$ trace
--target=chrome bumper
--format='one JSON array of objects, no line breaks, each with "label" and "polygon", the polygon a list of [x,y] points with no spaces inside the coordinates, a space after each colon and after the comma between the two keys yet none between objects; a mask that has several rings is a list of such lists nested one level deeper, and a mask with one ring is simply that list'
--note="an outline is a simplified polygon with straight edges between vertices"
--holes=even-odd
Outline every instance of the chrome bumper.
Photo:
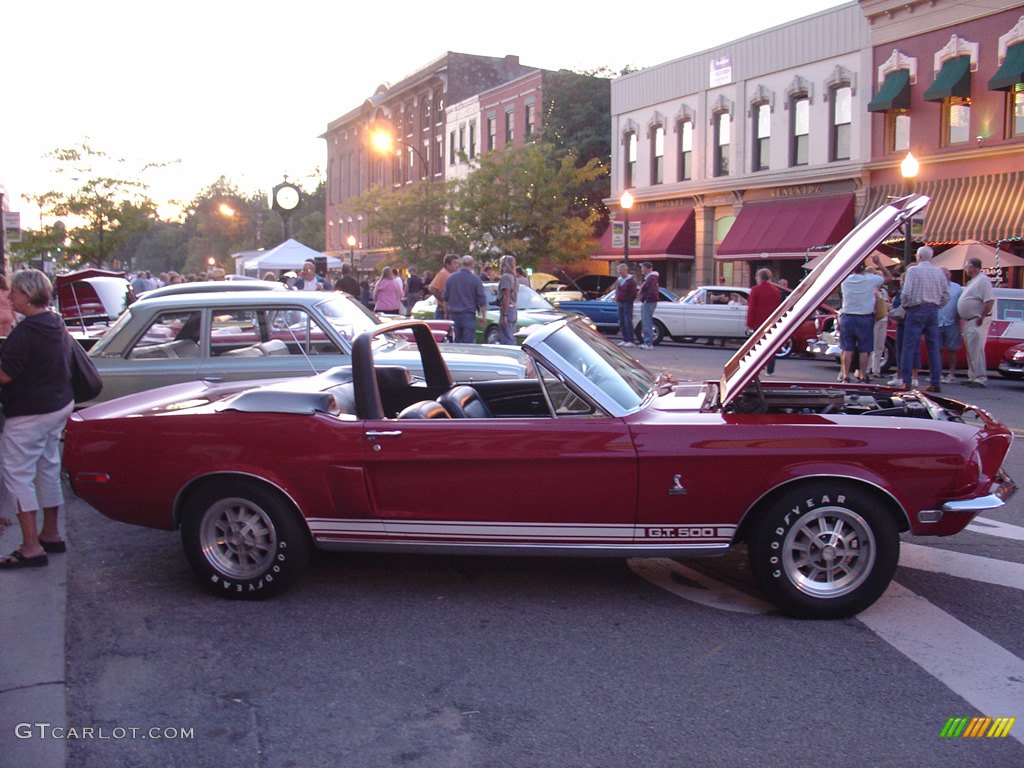
[{"label": "chrome bumper", "polygon": [[[1017,485],[1001,468],[993,484],[988,495],[970,499],[950,501],[943,504],[940,511],[931,511],[932,514],[945,512],[958,513],[977,513],[999,508],[1005,505],[1006,501],[1017,491]],[[918,515],[919,520],[926,521],[921,518],[930,511],[922,510]]]}]

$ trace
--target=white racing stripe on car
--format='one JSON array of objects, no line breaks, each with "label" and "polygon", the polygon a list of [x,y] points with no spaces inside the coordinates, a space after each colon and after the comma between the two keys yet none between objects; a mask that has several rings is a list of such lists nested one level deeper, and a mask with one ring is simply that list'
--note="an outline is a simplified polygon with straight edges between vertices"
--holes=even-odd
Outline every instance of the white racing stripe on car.
[{"label": "white racing stripe on car", "polygon": [[904,567],[950,575],[999,586],[1014,588],[1024,588],[1024,564],[1005,561],[958,552],[903,542],[901,546],[899,565]]},{"label": "white racing stripe on car", "polygon": [[1018,541],[1024,541],[1024,527],[982,517],[976,517],[966,528],[966,530]]},{"label": "white racing stripe on car", "polygon": [[[681,597],[705,606],[738,613],[759,614],[774,611],[774,606],[714,580],[699,572],[668,558],[634,558],[626,561],[630,568],[636,573],[653,584]],[[678,576],[685,580],[691,584],[679,582]]]},{"label": "white racing stripe on car", "polygon": [[[880,637],[945,685],[980,712],[995,717],[1011,717],[1024,718],[1024,661],[900,584],[893,582],[879,601],[856,617]],[[1009,734],[1024,744],[1024,729],[1017,729]]]}]

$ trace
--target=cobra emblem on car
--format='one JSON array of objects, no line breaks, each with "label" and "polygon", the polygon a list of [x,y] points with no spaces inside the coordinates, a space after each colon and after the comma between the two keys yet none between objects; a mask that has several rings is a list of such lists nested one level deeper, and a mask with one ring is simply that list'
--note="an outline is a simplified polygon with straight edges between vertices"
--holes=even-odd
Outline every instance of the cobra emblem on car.
[{"label": "cobra emblem on car", "polygon": [[686,495],[687,491],[681,483],[681,474],[675,474],[673,478],[674,486],[668,490],[668,495]]}]

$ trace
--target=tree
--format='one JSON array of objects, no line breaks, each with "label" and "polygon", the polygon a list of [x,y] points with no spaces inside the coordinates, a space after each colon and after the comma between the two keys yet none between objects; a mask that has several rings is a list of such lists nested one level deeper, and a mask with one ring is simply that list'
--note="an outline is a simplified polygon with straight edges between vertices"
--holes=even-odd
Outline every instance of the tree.
[{"label": "tree", "polygon": [[449,229],[461,250],[473,251],[488,257],[511,253],[522,266],[535,266],[541,263],[565,264],[589,256],[600,212],[586,201],[586,188],[607,173],[605,167],[597,158],[578,166],[574,154],[561,152],[551,144],[537,143],[482,155],[478,168],[457,185],[453,194],[448,219]]},{"label": "tree", "polygon": [[[610,167],[611,145],[610,73],[604,69],[583,73],[576,73],[566,70],[550,74],[544,82],[544,116],[542,140],[552,143],[558,150],[575,155],[580,165],[596,159],[605,167]],[[603,230],[608,218],[608,210],[602,201],[610,196],[610,177],[606,172],[586,185],[583,191],[584,208],[599,211],[599,227]]]},{"label": "tree", "polygon": [[435,269],[440,256],[452,249],[453,239],[442,230],[449,201],[450,184],[434,180],[421,180],[396,193],[386,191],[379,187],[372,188],[352,200],[352,209],[364,216],[369,231],[376,234],[384,247],[394,248],[402,261],[421,268]]},{"label": "tree", "polygon": [[69,219],[67,247],[80,263],[92,263],[100,267],[105,265],[111,253],[134,235],[147,229],[156,218],[156,204],[147,196],[148,186],[138,179],[145,170],[166,165],[162,163],[145,164],[132,178],[122,178],[127,161],[113,157],[83,142],[76,146],[54,150],[48,155],[58,162],[58,172],[75,174],[70,177],[79,187],[70,193],[50,191],[36,197],[35,201],[44,212]]}]

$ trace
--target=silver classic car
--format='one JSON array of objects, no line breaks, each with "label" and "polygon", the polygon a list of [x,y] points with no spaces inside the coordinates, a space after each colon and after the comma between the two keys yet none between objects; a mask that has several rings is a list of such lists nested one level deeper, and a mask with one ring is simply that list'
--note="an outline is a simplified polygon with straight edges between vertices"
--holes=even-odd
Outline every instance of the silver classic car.
[{"label": "silver classic car", "polygon": [[[352,298],[340,292],[266,291],[253,291],[180,294],[141,300],[130,306],[89,353],[105,384],[98,402],[170,384],[199,380],[214,382],[306,376],[351,363],[351,340],[361,333],[378,327],[380,319]],[[517,378],[532,375],[527,356],[513,347],[443,344],[443,355],[456,381]],[[408,339],[389,337],[380,339],[379,359],[417,372],[418,355],[408,350]]]}]

